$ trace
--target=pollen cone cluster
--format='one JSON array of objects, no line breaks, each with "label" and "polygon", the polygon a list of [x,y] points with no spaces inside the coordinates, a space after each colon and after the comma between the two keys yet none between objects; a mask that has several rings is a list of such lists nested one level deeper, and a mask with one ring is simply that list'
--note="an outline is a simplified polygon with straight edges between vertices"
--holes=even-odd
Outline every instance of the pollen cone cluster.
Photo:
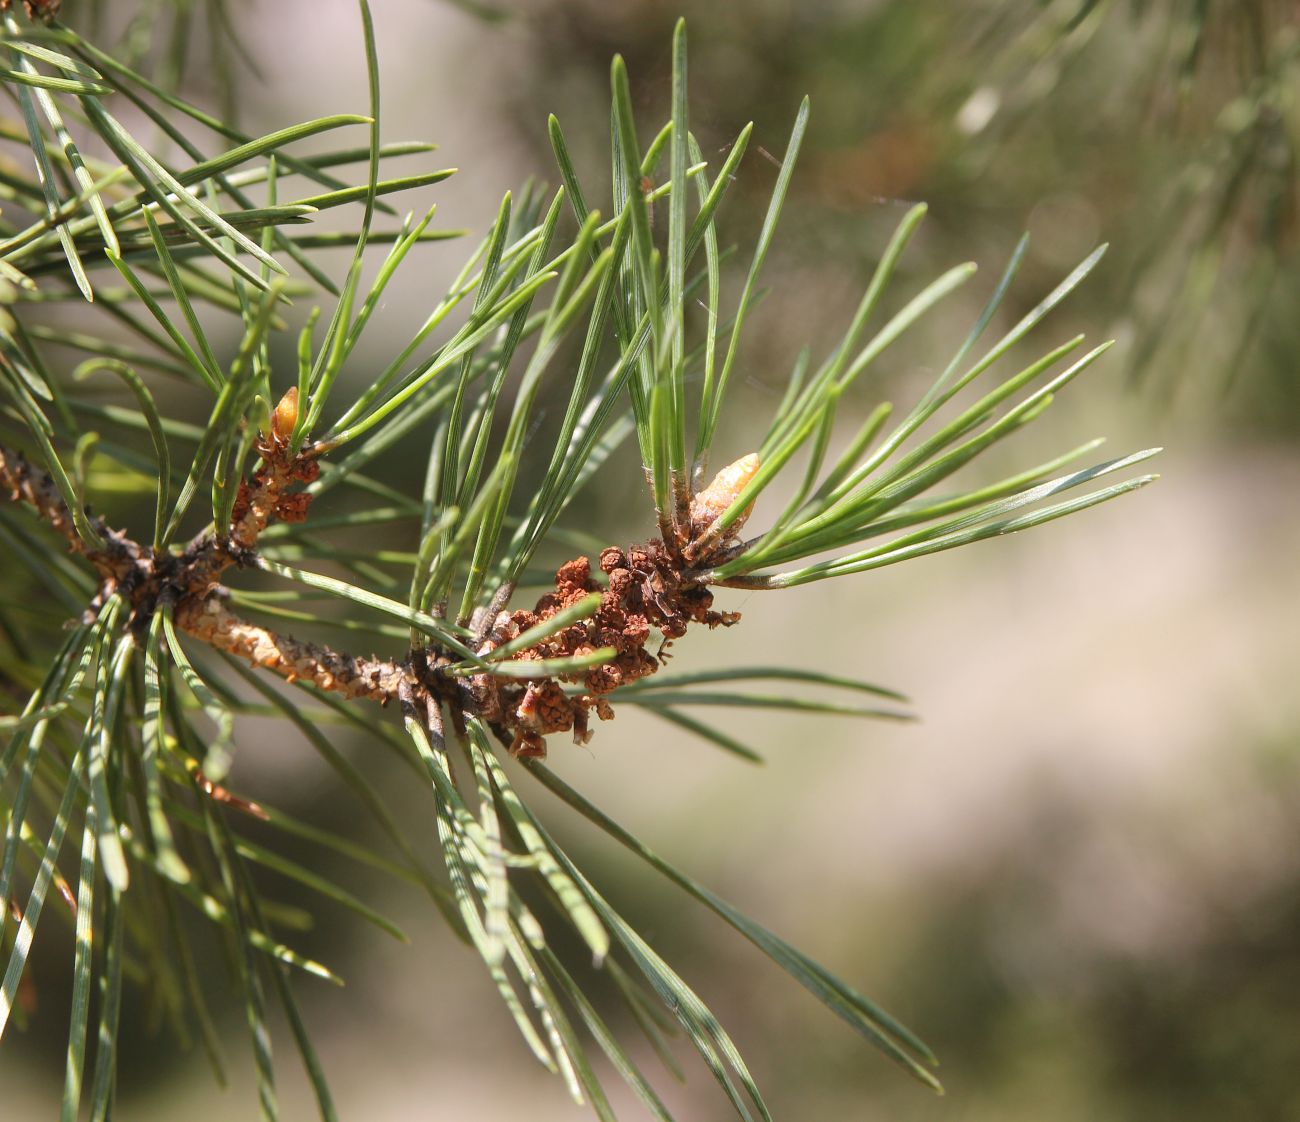
[{"label": "pollen cone cluster", "polygon": [[[611,546],[600,553],[599,568],[607,580],[603,585],[594,579],[587,556],[569,561],[557,571],[554,590],[541,597],[533,609],[500,613],[479,653],[484,656],[598,590],[603,595],[593,616],[564,628],[513,657],[518,661],[588,655],[604,647],[618,652],[610,662],[582,671],[518,683],[481,673],[471,680],[471,694],[477,713],[501,732],[509,732],[514,755],[536,757],[545,756],[545,734],[572,730],[576,742],[585,743],[590,736],[588,716],[593,709],[602,721],[614,716],[607,694],[657,671],[672,641],[684,635],[690,622],[713,627],[735,623],[739,614],[712,611],[713,595],[707,588],[685,585],[669,552],[658,539],[626,550]],[[659,641],[656,655],[647,649],[653,637]]]}]

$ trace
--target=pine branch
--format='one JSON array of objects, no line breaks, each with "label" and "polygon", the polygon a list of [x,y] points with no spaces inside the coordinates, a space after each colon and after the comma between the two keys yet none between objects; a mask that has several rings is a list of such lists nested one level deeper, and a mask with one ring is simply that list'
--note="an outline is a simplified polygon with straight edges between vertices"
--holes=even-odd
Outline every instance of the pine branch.
[{"label": "pine branch", "polygon": [[224,535],[202,534],[180,556],[154,550],[107,526],[101,517],[91,521],[107,544],[99,549],[88,546],[76,530],[71,513],[50,476],[33,468],[21,454],[0,446],[0,488],[10,500],[24,502],[77,553],[85,557],[99,573],[102,583],[92,604],[102,605],[115,595],[124,596],[133,608],[132,627],[146,629],[155,612],[166,605],[174,608],[177,625],[197,639],[291,680],[304,679],[349,698],[367,697],[385,704],[397,696],[398,680],[414,680],[411,671],[388,662],[357,657],[277,633],[239,618],[225,605],[230,591],[219,583],[220,575],[232,566],[251,563],[259,534],[275,518],[296,522],[305,519],[308,495],[287,492],[292,483],[313,481],[319,473],[310,457],[287,455],[288,437],[295,419],[296,391],[291,391],[274,416],[271,431],[261,443],[262,465],[250,480],[242,483],[232,522]]},{"label": "pine branch", "polygon": [[[76,531],[71,513],[50,476],[32,468],[20,454],[0,448],[0,487],[12,501],[24,501],[102,576],[95,606],[121,595],[132,607],[131,627],[143,632],[157,610],[173,610],[176,625],[192,637],[293,682],[303,680],[350,700],[364,698],[386,705],[403,694],[426,704],[447,702],[461,730],[467,717],[483,719],[515,756],[545,759],[547,734],[572,730],[577,744],[589,741],[588,714],[594,710],[602,721],[614,718],[608,694],[655,673],[668,656],[667,648],[695,622],[711,628],[738,623],[740,613],[713,611],[709,589],[691,578],[685,555],[699,555],[692,545],[712,534],[714,521],[751,473],[753,457],[720,473],[712,485],[696,496],[687,520],[692,535],[673,550],[656,538],[643,546],[605,548],[598,559],[606,584],[595,583],[587,556],[575,558],[557,569],[554,590],[542,596],[531,610],[496,611],[468,663],[437,647],[412,649],[401,663],[368,658],[278,633],[233,614],[221,575],[232,566],[254,566],[259,536],[274,521],[305,522],[311,495],[289,489],[320,476],[312,445],[293,453],[290,438],[298,419],[296,387],[289,389],[272,415],[269,428],[255,443],[262,461],[250,479],[241,482],[229,527],[222,534],[203,533],[178,555],[144,546],[96,518],[93,523],[107,544],[100,550],[88,546]],[[649,654],[652,630],[660,635],[658,655]],[[564,683],[582,683],[586,693],[565,692]],[[723,552],[735,536],[722,535]]]},{"label": "pine branch", "polygon": [[[624,63],[613,63],[613,217],[594,212],[556,121],[550,127],[564,188],[505,195],[495,222],[418,329],[347,399],[358,344],[410,250],[432,237],[433,208],[390,231],[371,230],[387,194],[445,179],[447,171],[381,179],[380,160],[428,147],[379,144],[379,68],[369,7],[360,0],[370,113],[327,117],[248,138],[57,24],[26,29],[14,12],[3,18],[18,68],[10,74],[36,169],[14,187],[26,215],[0,231],[0,270],[17,292],[0,325],[0,421],[46,470],[0,446],[0,494],[34,515],[0,513],[0,538],[35,582],[58,593],[50,628],[89,605],[48,664],[12,643],[28,701],[0,755],[0,806],[9,814],[0,862],[0,916],[8,912],[31,803],[57,803],[0,991],[0,1033],[15,1005],[36,924],[74,814],[81,815],[82,893],[109,904],[81,913],[76,994],[96,980],[107,995],[91,1092],[93,1116],[106,1114],[111,1096],[119,964],[132,960],[183,972],[199,1024],[209,1022],[195,968],[173,916],[163,937],[155,901],[187,900],[222,931],[253,1042],[263,1116],[277,1112],[266,1010],[267,964],[325,1118],[334,1108],[282,970],[334,976],[283,944],[247,861],[264,863],[373,920],[366,906],[320,876],[234,834],[225,807],[336,848],[417,882],[482,960],[534,1056],[612,1118],[574,1027],[574,1012],[655,1114],[667,1115],[557,951],[556,921],[576,935],[637,1015],[640,978],[679,1023],[741,1118],[769,1113],[734,1043],[706,1006],[575,865],[512,785],[493,738],[569,805],[720,915],[919,1081],[937,1089],[928,1048],[870,1001],[669,865],[536,763],[556,732],[585,742],[618,698],[750,760],[755,752],[678,707],[722,704],[894,720],[906,712],[792,695],[789,686],[898,695],[804,667],[739,669],[727,676],[655,677],[688,629],[736,625],[740,613],[714,610],[714,587],[776,588],[846,575],[1039,524],[1135,489],[1146,475],[1060,502],[1056,496],[1143,461],[1150,450],[1058,474],[1097,442],[997,481],[939,496],[935,490],[970,460],[1035,419],[1106,347],[1051,373],[1082,341],[1058,345],[945,421],[939,411],[1034,329],[1101,260],[1098,249],[980,356],[975,350],[1023,259],[1024,242],[941,377],[891,431],[888,405],[875,409],[835,460],[829,455],[841,398],[872,363],[975,271],[953,266],[870,333],[870,322],[925,208],[911,210],[884,252],[847,332],[818,366],[806,351],[758,448],[703,482],[759,284],[809,118],[801,104],[736,308],[723,317],[717,214],[751,135],[746,126],[713,177],[687,121],[685,27],[674,34],[672,116],[643,153]],[[236,715],[268,712],[187,652],[177,633],[221,655],[331,766],[402,854],[395,863],[241,796],[231,783]],[[643,518],[660,536],[626,547],[558,528],[562,514],[634,432],[648,489]],[[381,795],[327,736],[329,721],[353,724],[428,784],[446,882],[434,878]],[[305,600],[324,593],[368,614],[343,626],[404,639],[402,654],[384,659],[278,632],[265,618],[314,619]],[[272,253],[282,253],[338,299],[316,335],[316,309],[299,332],[295,379],[271,345],[289,292]],[[127,475],[156,497],[151,542],[132,540],[83,505],[105,479]],[[341,285],[324,274],[313,253],[342,235],[289,239],[280,228],[347,202],[364,206]],[[367,473],[380,453],[423,433],[429,455],[420,498]],[[155,156],[101,102],[119,93],[163,129],[183,158]],[[322,530],[405,523],[410,552],[333,547]],[[208,410],[198,425],[160,412],[151,384],[159,374],[184,380]],[[73,1007],[65,1115],[78,1113],[90,1007],[78,996]],[[370,145],[303,158],[284,151],[296,139],[366,123]],[[751,538],[741,538],[765,490],[803,463],[794,497]],[[132,408],[87,401],[78,379],[100,368],[118,374],[135,399]],[[30,321],[52,300],[91,299],[74,333]],[[204,323],[206,311],[238,316],[243,332],[228,361]],[[553,442],[533,469],[540,415],[557,389],[566,402]],[[251,568],[293,581],[291,593],[238,592],[235,575]],[[345,487],[371,505],[311,519],[314,498]],[[233,145],[207,157],[180,127],[193,120]],[[176,536],[210,490],[210,526],[183,545]],[[62,344],[91,354],[71,378],[45,352]],[[296,174],[326,190],[282,204],[280,179]],[[82,158],[67,122],[114,155],[118,165]],[[365,162],[364,184],[337,182],[326,169]],[[265,673],[310,689],[307,707],[272,686]],[[378,720],[356,700],[397,706],[403,725]],[[687,339],[701,292],[709,315],[703,341]],[[549,585],[530,608],[510,607],[519,587]],[[41,523],[65,541],[72,558],[44,549]],[[734,688],[746,677],[781,683],[766,695]],[[367,287],[366,246],[389,248]],[[549,545],[569,558],[552,570],[537,557]],[[108,264],[114,287],[91,289],[90,276]],[[341,564],[347,580],[296,565]],[[553,370],[580,339],[571,375]],[[264,207],[243,191],[265,185]]]}]

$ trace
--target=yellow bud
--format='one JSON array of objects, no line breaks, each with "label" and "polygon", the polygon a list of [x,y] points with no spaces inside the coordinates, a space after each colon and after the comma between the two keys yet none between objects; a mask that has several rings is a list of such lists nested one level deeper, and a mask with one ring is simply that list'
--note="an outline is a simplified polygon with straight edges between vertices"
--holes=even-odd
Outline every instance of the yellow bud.
[{"label": "yellow bud", "polygon": [[281,440],[287,440],[292,433],[298,419],[298,391],[296,386],[289,388],[281,398],[274,411],[271,422],[272,434]]},{"label": "yellow bud", "polygon": [[[759,469],[760,461],[757,454],[751,452],[723,468],[706,488],[695,495],[691,504],[691,522],[693,536],[699,538],[729,508],[743,489],[753,478]],[[754,504],[750,503],[728,529],[729,533],[737,533],[751,513]]]}]

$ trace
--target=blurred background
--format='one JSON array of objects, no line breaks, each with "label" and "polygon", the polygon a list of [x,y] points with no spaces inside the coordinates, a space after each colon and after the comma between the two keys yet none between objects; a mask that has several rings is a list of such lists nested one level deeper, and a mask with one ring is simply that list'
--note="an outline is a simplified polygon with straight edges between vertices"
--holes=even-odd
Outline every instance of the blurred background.
[{"label": "blurred background", "polygon": [[[742,626],[678,643],[675,670],[799,660],[907,692],[921,722],[904,726],[738,713],[726,727],[767,759],[754,768],[625,709],[585,750],[553,744],[555,770],[659,852],[882,1003],[938,1051],[945,1098],[915,1086],[732,932],[536,789],[559,838],[731,1028],[777,1118],[792,1120],[1288,1120],[1300,1110],[1300,502],[1300,243],[1295,152],[1300,148],[1300,19],[1290,1],[810,0],[806,3],[543,0],[491,9],[431,0],[374,3],[384,84],[384,138],[437,141],[437,163],[463,169],[434,191],[441,226],[484,230],[505,191],[531,178],[555,182],[545,117],[558,114],[579,168],[600,182],[607,163],[609,57],[626,56],[645,138],[667,115],[672,21],[690,20],[692,125],[711,159],[752,119],[754,131],[723,232],[744,247],[755,237],[801,95],[812,94],[812,124],[764,279],[772,291],[753,316],[721,451],[742,455],[759,437],[802,345],[818,360],[838,338],[895,224],[917,199],[931,211],[894,287],[894,307],[949,265],[975,259],[982,274],[890,355],[841,411],[860,418],[881,399],[908,406],[948,360],[1025,229],[1033,242],[1002,316],[1013,323],[1100,241],[1112,246],[1100,269],[1035,336],[1036,354],[1079,331],[1120,344],[1015,444],[973,468],[986,480],[1105,434],[1111,454],[1164,444],[1156,487],[1041,530],[833,583],[720,598]],[[343,1117],[571,1120],[589,1116],[527,1055],[476,956],[453,939],[417,892],[343,867],[330,873],[403,924],[412,945],[389,942],[347,913],[323,910],[305,948],[349,978],[346,991],[298,986]],[[255,132],[366,103],[358,17],[352,3],[251,0],[226,5],[250,59],[236,63],[240,124]],[[142,1008],[126,1005],[122,1119],[248,1119],[256,1107],[240,1009],[221,1008],[233,1085],[220,1091],[199,1054],[148,1032]],[[329,770],[288,730],[248,723],[234,774],[239,789],[329,828],[366,833]],[[51,1117],[62,1080],[66,946],[34,959],[42,1015],[0,1054],[2,1098],[13,1117]],[[629,459],[570,521],[609,542],[652,534],[649,500]],[[463,260],[466,242],[425,250],[380,312],[392,339],[417,324]],[[688,1082],[663,1081],[667,1103],[693,1122],[731,1116],[707,1071],[679,1047]],[[425,845],[434,841],[426,800],[399,776],[374,775]],[[278,1045],[286,1118],[312,1116],[287,1036]],[[196,42],[188,95],[218,105],[225,94]],[[148,5],[120,0],[105,7],[105,42]],[[387,465],[415,491],[425,448],[412,446]],[[645,1116],[608,1072],[620,1118]]]}]

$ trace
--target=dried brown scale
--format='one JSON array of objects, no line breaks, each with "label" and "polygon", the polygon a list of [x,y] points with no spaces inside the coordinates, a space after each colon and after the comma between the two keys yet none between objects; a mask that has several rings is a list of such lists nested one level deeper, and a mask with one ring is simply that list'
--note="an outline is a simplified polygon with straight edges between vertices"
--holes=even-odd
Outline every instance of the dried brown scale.
[{"label": "dried brown scale", "polygon": [[267,822],[270,818],[265,810],[259,803],[236,796],[223,786],[212,781],[195,765],[190,771],[197,785],[212,800],[228,806],[235,810]]},{"label": "dried brown scale", "polygon": [[[35,20],[50,21],[58,15],[61,5],[61,0],[23,0],[23,6],[28,18]],[[12,0],[0,0],[0,12],[6,12],[12,9]]]}]

